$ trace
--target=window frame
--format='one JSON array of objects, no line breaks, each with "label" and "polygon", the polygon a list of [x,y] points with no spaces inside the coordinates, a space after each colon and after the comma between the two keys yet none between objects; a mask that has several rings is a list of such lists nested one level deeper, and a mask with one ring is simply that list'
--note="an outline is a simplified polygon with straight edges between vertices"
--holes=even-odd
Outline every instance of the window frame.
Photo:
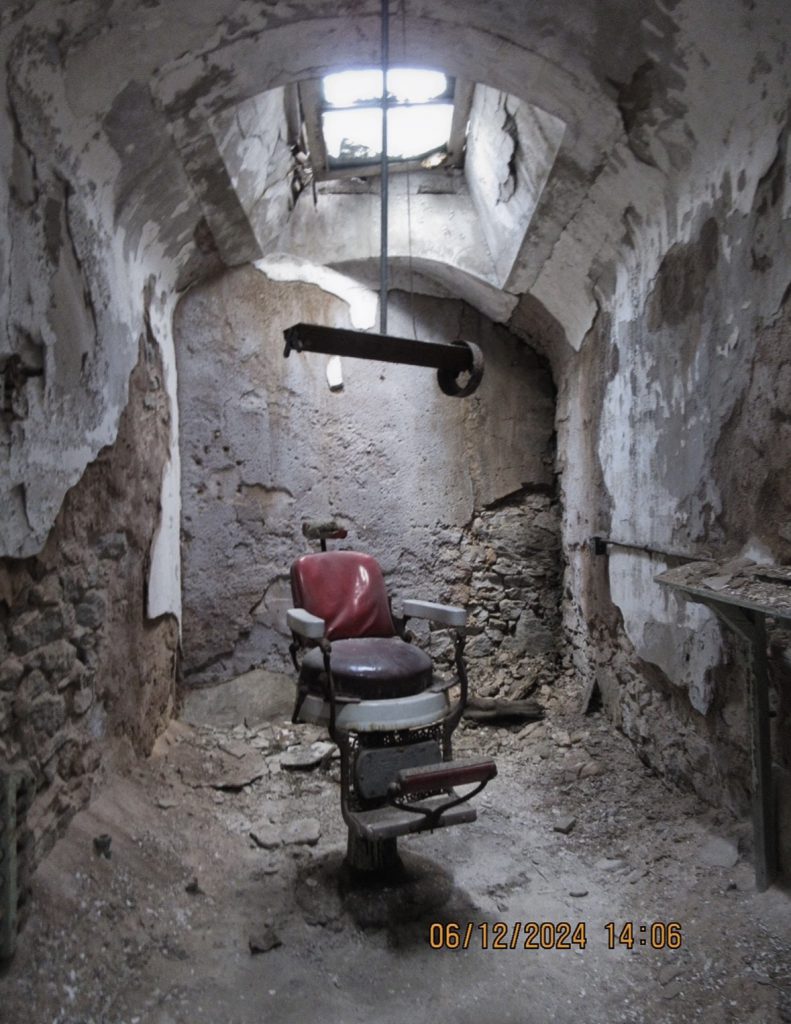
[{"label": "window frame", "polygon": [[[299,81],[298,90],[303,122],[314,178],[317,182],[356,177],[369,177],[381,174],[381,158],[367,163],[357,163],[344,166],[331,166],[322,129],[322,114],[327,111],[372,108],[381,109],[381,100],[362,101],[349,107],[336,107],[325,101],[322,88],[323,78]],[[436,99],[417,104],[393,101],[387,107],[410,107],[452,102],[453,111],[446,155],[436,169],[459,168],[463,166],[466,132],[472,101],[474,83],[451,76],[443,71],[450,85],[447,93]],[[392,159],[387,162],[390,173],[426,170],[425,158],[408,160]]]}]

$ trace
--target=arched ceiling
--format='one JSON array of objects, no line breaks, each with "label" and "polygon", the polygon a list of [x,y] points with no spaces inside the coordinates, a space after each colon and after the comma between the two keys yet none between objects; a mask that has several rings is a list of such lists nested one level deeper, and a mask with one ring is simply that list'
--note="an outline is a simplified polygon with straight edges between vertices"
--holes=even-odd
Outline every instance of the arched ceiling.
[{"label": "arched ceiling", "polygon": [[[20,22],[25,30],[17,37],[14,67],[21,88],[29,95],[50,93],[46,116],[73,139],[82,171],[101,195],[113,194],[115,221],[131,251],[143,245],[182,266],[193,250],[195,226],[205,213],[224,263],[239,263],[262,255],[210,128],[210,119],[267,90],[345,66],[376,63],[379,58],[379,3],[259,3],[129,0],[115,3],[38,1],[14,5],[4,16],[8,34]],[[565,124],[560,151],[507,287],[515,297],[531,289],[592,185],[626,135],[616,93],[651,52],[657,66],[671,66],[678,27],[665,6],[652,0],[629,4],[592,2],[481,3],[442,1],[430,4],[405,0],[405,8],[392,4],[391,60],[436,67],[522,98]]]},{"label": "arched ceiling", "polygon": [[[40,96],[38,114],[52,125],[73,168],[88,180],[98,201],[112,193],[114,221],[130,251],[144,246],[182,267],[193,250],[196,224],[207,210],[216,248],[228,263],[255,258],[261,253],[210,128],[210,119],[267,90],[342,67],[376,63],[379,58],[379,3],[371,2],[224,0],[115,0],[19,0],[3,10],[0,33],[10,50],[9,68],[19,104]],[[391,6],[391,60],[432,66],[517,96],[559,119],[565,127],[560,149],[507,287],[515,296],[531,291],[541,302],[558,305],[546,280],[547,263],[554,260],[555,292],[574,284],[586,294],[566,326],[577,341],[593,307],[592,265],[611,257],[606,247],[623,233],[623,213],[645,195],[655,207],[669,174],[683,174],[701,140],[684,116],[712,60],[700,51],[704,45],[738,52],[738,31],[771,39],[781,31],[783,5],[777,0],[745,4],[732,0],[714,9],[702,0],[538,0],[528,5],[516,0],[482,4],[468,0],[407,0]],[[618,195],[603,187],[590,222],[574,234],[572,254],[563,234],[606,180],[620,180]],[[566,281],[572,265],[578,278]]]},{"label": "arched ceiling", "polygon": [[[0,205],[10,229],[0,243],[0,320],[8,326],[0,352],[46,362],[46,375],[24,423],[13,422],[3,450],[8,526],[1,549],[21,555],[39,548],[65,493],[102,446],[113,441],[142,331],[152,331],[165,347],[171,344],[170,323],[178,292],[228,264],[254,258],[261,250],[210,123],[266,91],[343,67],[378,62],[379,0],[11,0],[0,9],[0,56],[6,71],[0,117]],[[749,211],[758,185],[775,156],[789,100],[787,41],[791,34],[791,8],[785,0],[541,0],[431,0],[392,2],[391,59],[436,67],[516,97],[563,123],[562,140],[513,266],[498,284],[438,251],[429,253],[417,269],[480,307],[500,288],[511,327],[524,335],[545,334],[562,350],[579,350],[601,308],[617,323],[634,319],[669,248],[690,238],[702,205],[724,202],[738,215]],[[175,371],[169,371],[168,386],[175,397]]]}]

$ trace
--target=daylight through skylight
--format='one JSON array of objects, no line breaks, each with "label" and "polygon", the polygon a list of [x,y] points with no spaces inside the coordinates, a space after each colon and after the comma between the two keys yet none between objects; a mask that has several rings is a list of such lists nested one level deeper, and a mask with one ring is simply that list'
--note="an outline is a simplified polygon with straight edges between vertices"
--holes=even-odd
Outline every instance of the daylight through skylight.
[{"label": "daylight through skylight", "polygon": [[[388,113],[388,157],[394,160],[414,159],[430,154],[447,144],[452,120],[453,108],[451,103],[417,108],[389,108]],[[369,162],[381,155],[381,110],[373,107],[354,110],[326,111],[321,118],[327,151],[331,160],[347,163],[359,160]]]},{"label": "daylight through skylight", "polygon": [[[323,79],[323,89],[326,102],[333,107],[349,107],[363,102],[380,101],[382,93],[382,71],[377,69],[347,71],[330,74]],[[436,71],[404,68],[393,68],[388,71],[388,95],[397,103],[426,103],[447,95],[449,81],[444,73]]]},{"label": "daylight through skylight", "polygon": [[[393,68],[388,71],[388,158],[394,161],[422,160],[446,151],[453,119],[453,84],[443,72],[405,68]],[[378,69],[339,72],[326,76],[322,84],[324,108],[321,114],[322,133],[330,166],[348,167],[376,162],[381,156],[381,116],[382,71]]]}]

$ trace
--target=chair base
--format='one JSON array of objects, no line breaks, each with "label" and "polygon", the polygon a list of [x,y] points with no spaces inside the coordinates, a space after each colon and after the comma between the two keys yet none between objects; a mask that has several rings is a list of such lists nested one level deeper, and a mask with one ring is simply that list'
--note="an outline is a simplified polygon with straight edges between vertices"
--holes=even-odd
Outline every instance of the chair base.
[{"label": "chair base", "polygon": [[[440,723],[450,711],[450,701],[447,692],[430,689],[412,696],[383,700],[369,700],[337,704],[336,728],[346,731],[362,733],[387,732],[425,727]],[[317,695],[308,693],[299,707],[297,721],[327,726],[330,716],[330,707],[328,701]]]},{"label": "chair base", "polygon": [[387,874],[397,870],[401,867],[401,861],[398,853],[396,837],[377,841],[362,837],[350,828],[348,832],[347,844],[346,863],[353,870],[359,872],[382,874]]}]

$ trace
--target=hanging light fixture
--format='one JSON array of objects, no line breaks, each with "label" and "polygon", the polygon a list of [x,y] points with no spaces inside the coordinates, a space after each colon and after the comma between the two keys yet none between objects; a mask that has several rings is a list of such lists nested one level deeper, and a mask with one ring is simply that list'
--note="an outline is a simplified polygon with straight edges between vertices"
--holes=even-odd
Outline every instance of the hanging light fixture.
[{"label": "hanging light fixture", "polygon": [[[440,389],[446,394],[462,398],[471,394],[478,388],[483,375],[483,354],[477,345],[462,339],[451,344],[421,341],[391,336],[387,332],[388,291],[388,229],[389,195],[388,128],[389,0],[381,0],[382,128],[381,132],[380,273],[380,334],[300,323],[285,329],[285,358],[293,351],[317,353],[436,368]],[[333,375],[341,382],[330,389],[339,390],[343,387],[337,363]]]}]

